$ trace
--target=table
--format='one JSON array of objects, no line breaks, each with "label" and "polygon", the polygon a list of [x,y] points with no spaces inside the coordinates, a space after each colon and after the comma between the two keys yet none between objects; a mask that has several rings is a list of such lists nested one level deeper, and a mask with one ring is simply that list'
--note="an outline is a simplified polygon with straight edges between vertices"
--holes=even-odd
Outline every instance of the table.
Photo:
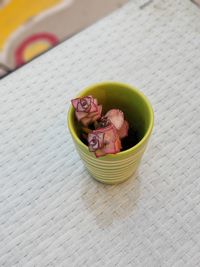
[{"label": "table", "polygon": [[[190,1],[182,0],[152,1],[147,5],[138,0],[131,1],[122,8],[8,76],[0,82],[1,95],[0,102],[0,265],[8,267],[13,266],[167,266],[199,266],[200,258],[200,141],[200,122],[199,118],[200,90],[200,9]],[[152,103],[155,113],[155,126],[152,138],[137,176],[120,185],[114,186],[107,186],[94,181],[87,173],[74,147],[66,125],[66,118],[70,100],[85,86],[102,80],[117,80],[135,85],[145,93]]]}]

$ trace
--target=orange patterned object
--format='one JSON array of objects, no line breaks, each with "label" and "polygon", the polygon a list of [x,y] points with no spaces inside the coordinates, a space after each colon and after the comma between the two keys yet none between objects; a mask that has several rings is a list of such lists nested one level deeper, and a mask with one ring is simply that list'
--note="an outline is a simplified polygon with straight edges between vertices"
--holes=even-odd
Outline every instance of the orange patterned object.
[{"label": "orange patterned object", "polygon": [[127,1],[127,0],[75,0],[0,0],[0,78],[15,69],[54,46],[63,40],[71,36],[100,18]]}]

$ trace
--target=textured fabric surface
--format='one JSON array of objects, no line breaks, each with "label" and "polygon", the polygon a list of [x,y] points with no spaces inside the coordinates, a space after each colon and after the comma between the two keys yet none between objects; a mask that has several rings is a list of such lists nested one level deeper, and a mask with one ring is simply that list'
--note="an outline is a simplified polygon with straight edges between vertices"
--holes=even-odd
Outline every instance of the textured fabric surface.
[{"label": "textured fabric surface", "polygon": [[[200,258],[200,172],[199,164],[200,152],[200,124],[199,117],[200,89],[200,13],[197,6],[186,0],[156,0],[147,5],[143,5],[144,1],[132,1],[121,9],[7,77],[0,82],[1,95],[0,100],[0,266],[154,266],[199,266]],[[85,86],[103,80],[118,80],[132,84],[142,90],[151,101],[155,112],[155,126],[152,138],[136,178],[117,186],[106,186],[94,181],[85,170],[75,150],[66,125],[66,117],[70,99]]]}]

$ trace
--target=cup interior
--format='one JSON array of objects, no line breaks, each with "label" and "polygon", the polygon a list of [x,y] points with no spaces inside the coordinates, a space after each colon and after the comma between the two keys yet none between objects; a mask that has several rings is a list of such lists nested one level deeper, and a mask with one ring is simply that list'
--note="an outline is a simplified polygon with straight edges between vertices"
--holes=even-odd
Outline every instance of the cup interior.
[{"label": "cup interior", "polygon": [[[103,106],[102,114],[104,114],[109,110],[113,108],[123,110],[125,118],[129,123],[130,129],[133,129],[133,132],[137,135],[133,135],[128,138],[137,138],[137,144],[146,136],[144,135],[150,134],[153,127],[153,111],[151,106],[147,98],[138,90],[126,84],[115,82],[106,82],[97,84],[91,86],[82,91],[78,96],[79,97],[90,95],[97,99],[99,104]],[[76,136],[73,137],[80,139],[80,130],[77,122],[75,116],[73,109],[71,105],[68,116],[69,127],[72,134]]]}]

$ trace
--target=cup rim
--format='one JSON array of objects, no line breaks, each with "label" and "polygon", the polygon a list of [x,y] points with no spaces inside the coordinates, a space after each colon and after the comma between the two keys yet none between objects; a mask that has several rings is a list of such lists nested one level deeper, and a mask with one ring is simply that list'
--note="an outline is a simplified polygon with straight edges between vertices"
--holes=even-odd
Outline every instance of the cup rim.
[{"label": "cup rim", "polygon": [[[88,86],[79,92],[76,96],[77,98],[83,96],[87,95],[87,92],[91,90],[93,88],[104,85],[116,85],[120,86],[125,87],[132,90],[142,98],[146,104],[150,113],[150,121],[148,129],[143,137],[137,144],[130,148],[126,150],[116,153],[118,154],[109,154],[105,156],[104,157],[112,159],[112,158],[116,158],[116,155],[118,155],[122,156],[131,154],[136,151],[144,145],[150,136],[153,129],[154,123],[154,114],[152,106],[149,101],[147,97],[138,89],[137,88],[126,83],[114,81],[103,81],[105,82],[100,82],[92,84]],[[77,135],[73,126],[72,125],[72,115],[74,110],[73,109],[71,103],[69,108],[67,117],[68,127],[72,136],[76,143],[82,147],[83,149],[87,149],[88,152],[88,146],[83,143]]]}]

